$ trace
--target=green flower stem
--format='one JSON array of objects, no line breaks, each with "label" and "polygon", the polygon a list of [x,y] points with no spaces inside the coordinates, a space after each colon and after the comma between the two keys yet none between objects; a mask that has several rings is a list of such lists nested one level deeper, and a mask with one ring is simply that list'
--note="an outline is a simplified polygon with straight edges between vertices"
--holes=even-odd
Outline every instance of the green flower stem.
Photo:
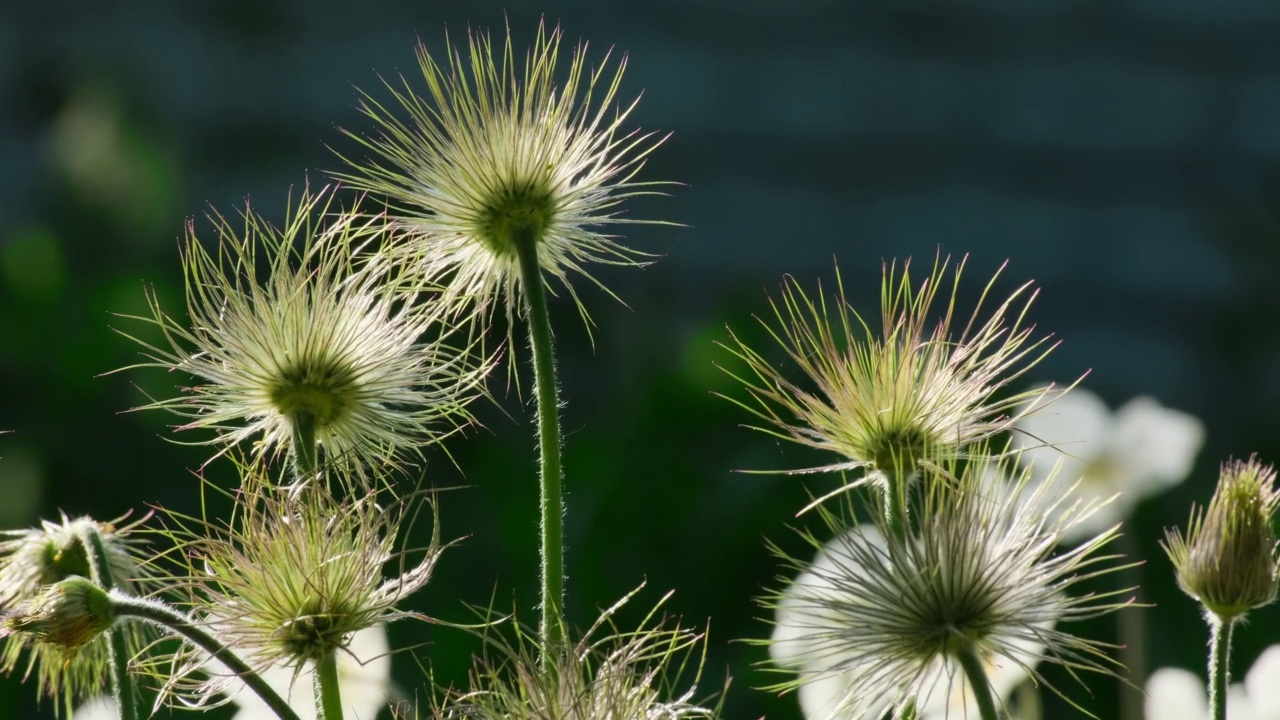
[{"label": "green flower stem", "polygon": [[[1147,678],[1145,663],[1145,614],[1140,612],[1116,613],[1120,644],[1119,655],[1122,665],[1127,669],[1129,684],[1121,684],[1121,720],[1143,720],[1145,714],[1143,689]],[[1143,586],[1142,565],[1136,564],[1123,570],[1124,577],[1120,582],[1120,587],[1131,587],[1135,603],[1142,603],[1141,590]],[[1142,550],[1138,545],[1136,532],[1120,533],[1118,540],[1118,552],[1128,558],[1142,558]]]},{"label": "green flower stem", "polygon": [[534,369],[540,461],[541,607],[540,632],[543,642],[542,664],[548,670],[564,639],[563,614],[564,602],[563,517],[561,446],[558,389],[555,372],[551,328],[537,250],[537,238],[532,228],[523,225],[513,233],[521,272],[521,284],[525,299]]},{"label": "green flower stem", "polygon": [[316,420],[313,414],[309,412],[303,411],[292,415],[290,423],[293,429],[292,442],[295,467],[295,472],[299,481],[306,479],[315,473],[318,463],[317,455]]},{"label": "green flower stem", "polygon": [[316,703],[318,711],[317,720],[342,720],[343,716],[342,705],[340,694],[336,652],[330,652],[316,664],[315,683]]},{"label": "green flower stem", "polygon": [[[112,693],[122,720],[137,720],[141,719],[138,691],[128,668],[129,656],[124,627],[116,626],[109,631],[108,646]],[[102,536],[95,525],[83,524],[79,539],[88,557],[92,582],[104,590],[109,591],[116,587],[116,580],[113,576]]]},{"label": "green flower stem", "polygon": [[260,697],[281,720],[300,720],[299,716],[277,692],[228,647],[199,626],[185,615],[159,602],[131,597],[117,591],[110,594],[112,605],[117,617],[142,620],[176,632],[207,652],[222,663]]},{"label": "green flower stem", "polygon": [[1236,618],[1220,618],[1211,614],[1209,621],[1211,631],[1209,665],[1209,698],[1212,720],[1227,720],[1227,689],[1229,678],[1229,660],[1231,641]]},{"label": "green flower stem", "polygon": [[884,493],[884,512],[887,525],[893,537],[903,542],[906,538],[909,530],[907,512],[906,474],[895,472],[883,472],[886,480],[886,485]]},{"label": "green flower stem", "polygon": [[954,653],[954,657],[961,664],[978,707],[981,720],[999,720],[995,703],[991,693],[991,687],[982,663],[971,643],[965,642]]},{"label": "green flower stem", "polygon": [[[883,472],[885,478],[884,503],[883,509],[886,523],[892,537],[900,542],[905,542],[909,531],[906,507],[906,475],[896,470],[892,472]],[[914,720],[918,716],[913,702],[905,708],[901,720]]]}]

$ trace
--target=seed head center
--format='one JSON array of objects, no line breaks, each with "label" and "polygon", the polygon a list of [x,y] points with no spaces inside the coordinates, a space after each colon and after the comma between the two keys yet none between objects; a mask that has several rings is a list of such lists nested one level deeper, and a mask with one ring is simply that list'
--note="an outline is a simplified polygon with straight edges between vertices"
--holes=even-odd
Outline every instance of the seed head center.
[{"label": "seed head center", "polygon": [[352,372],[333,365],[326,367],[298,367],[281,373],[280,381],[270,391],[270,399],[276,410],[287,417],[309,416],[321,427],[334,423],[356,402],[354,398],[356,383]]},{"label": "seed head center", "polygon": [[496,194],[495,198],[480,212],[478,239],[489,250],[500,257],[514,259],[518,253],[517,242],[520,237],[532,238],[535,242],[541,239],[553,216],[554,206],[550,192],[537,188],[527,186],[519,188],[509,188]]}]

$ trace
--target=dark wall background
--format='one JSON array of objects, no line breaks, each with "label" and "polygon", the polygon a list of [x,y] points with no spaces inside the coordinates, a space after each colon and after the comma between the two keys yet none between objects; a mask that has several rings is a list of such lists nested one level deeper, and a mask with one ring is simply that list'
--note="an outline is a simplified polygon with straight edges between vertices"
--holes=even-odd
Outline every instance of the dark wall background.
[{"label": "dark wall background", "polygon": [[[138,360],[137,348],[109,329],[128,324],[108,314],[142,311],[145,282],[174,310],[182,306],[177,244],[184,220],[211,205],[229,212],[248,196],[259,210],[279,217],[288,187],[340,165],[325,145],[351,148],[336,127],[365,129],[352,87],[376,88],[378,74],[412,73],[415,38],[440,48],[444,29],[511,26],[527,40],[541,12],[602,51],[612,44],[631,55],[625,93],[644,92],[635,123],[673,132],[643,176],[682,182],[668,198],[630,205],[632,215],[678,221],[684,228],[637,228],[628,242],[666,256],[647,270],[599,271],[630,309],[588,289],[585,296],[599,325],[593,349],[569,302],[555,303],[566,410],[571,590],[576,623],[647,579],[634,611],[674,588],[669,610],[712,630],[705,689],[733,674],[727,717],[798,717],[793,700],[751,689],[775,678],[752,667],[766,652],[741,640],[770,632],[753,600],[778,571],[763,538],[803,551],[787,527],[806,494],[798,479],[737,474],[735,469],[797,466],[811,458],[737,426],[746,416],[713,393],[737,390],[718,369],[725,323],[746,329],[784,273],[828,278],[835,257],[858,306],[874,313],[881,259],[971,252],[969,298],[1006,257],[1005,291],[1032,277],[1044,288],[1033,318],[1065,344],[1027,380],[1069,380],[1091,368],[1086,385],[1115,405],[1144,392],[1204,419],[1208,441],[1189,483],[1142,506],[1129,529],[1145,559],[1149,664],[1200,668],[1204,635],[1191,602],[1178,594],[1156,543],[1162,527],[1184,522],[1190,501],[1208,499],[1218,460],[1255,451],[1280,461],[1280,340],[1276,195],[1280,162],[1280,5],[1251,0],[972,0],[964,2],[662,0],[619,6],[596,2],[304,2],[297,0],[105,3],[16,1],[0,10],[0,429],[0,521],[23,528],[60,510],[106,517],[154,504],[193,513],[202,450],[174,445],[159,413],[119,414],[152,393],[172,394],[174,380],[157,371],[98,376]],[[513,395],[481,412],[487,427],[449,444],[465,476],[440,455],[425,470],[430,483],[471,486],[444,499],[445,535],[466,535],[415,607],[446,619],[467,620],[463,603],[531,606],[536,594],[534,450],[524,405]],[[402,623],[392,641],[435,665],[440,678],[459,679],[476,641],[460,632]],[[1260,612],[1235,646],[1241,672],[1264,645],[1280,639],[1275,611]],[[0,683],[0,717],[38,717],[30,691],[13,678]],[[411,696],[423,681],[409,655],[396,662],[395,682]],[[1113,717],[1115,683],[1099,681],[1089,707]],[[1083,629],[1112,638],[1110,622]],[[1071,717],[1050,699],[1050,717]]]}]

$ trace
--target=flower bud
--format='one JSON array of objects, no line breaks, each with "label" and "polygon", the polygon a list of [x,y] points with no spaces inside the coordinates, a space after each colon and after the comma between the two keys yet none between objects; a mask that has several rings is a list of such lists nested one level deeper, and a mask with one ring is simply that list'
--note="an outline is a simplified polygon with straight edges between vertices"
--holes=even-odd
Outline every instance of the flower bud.
[{"label": "flower bud", "polygon": [[1250,610],[1270,603],[1276,598],[1280,572],[1280,558],[1277,554],[1277,539],[1272,523],[1280,498],[1274,486],[1275,470],[1252,457],[1247,461],[1229,461],[1223,465],[1218,485],[1207,509],[1193,509],[1186,536],[1177,530],[1167,531],[1165,549],[1174,565],[1179,586],[1221,620],[1237,618]]},{"label": "flower bud", "polygon": [[0,636],[19,634],[27,636],[33,641],[57,646],[70,650],[80,648],[111,627],[115,619],[115,613],[107,592],[89,580],[79,576],[72,576],[46,588],[31,601],[10,612],[0,625]]}]

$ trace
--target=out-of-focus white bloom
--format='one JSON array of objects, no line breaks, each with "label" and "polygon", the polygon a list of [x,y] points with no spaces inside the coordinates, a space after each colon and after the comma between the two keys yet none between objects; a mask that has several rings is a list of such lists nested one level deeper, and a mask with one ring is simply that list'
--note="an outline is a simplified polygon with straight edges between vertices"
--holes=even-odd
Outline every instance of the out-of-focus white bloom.
[{"label": "out-of-focus white bloom", "polygon": [[119,712],[113,699],[103,696],[97,697],[85,704],[78,707],[72,716],[70,720],[118,720]]},{"label": "out-of-focus white bloom", "polygon": [[[1207,699],[1205,682],[1196,674],[1186,670],[1173,668],[1162,668],[1151,675],[1146,684],[1145,716],[1147,720],[1208,720],[1211,716]],[[1227,689],[1227,713],[1230,720],[1273,720],[1280,717],[1280,645],[1273,645],[1265,650],[1254,663],[1242,684],[1233,684]]]},{"label": "out-of-focus white bloom", "polygon": [[[374,720],[388,703],[390,691],[390,650],[384,626],[378,625],[355,632],[346,651],[339,651],[337,659],[340,692],[343,703],[343,717],[347,720]],[[273,665],[262,673],[264,680],[278,691],[303,720],[313,720],[318,716],[315,705],[313,671],[310,666],[295,674],[295,668],[287,665]],[[242,685],[231,699],[240,707],[233,720],[276,720],[276,715],[256,693]]]},{"label": "out-of-focus white bloom", "polygon": [[[1086,504],[1115,498],[1075,526],[1064,538],[1068,542],[1098,532],[1126,518],[1138,502],[1185,480],[1203,443],[1205,432],[1203,424],[1192,415],[1165,407],[1151,397],[1136,397],[1112,413],[1097,395],[1078,388],[1057,397],[1039,412],[1023,415],[1017,422],[1013,440],[1023,448],[1023,461],[1031,465],[1034,479],[1043,482],[1052,480],[1061,489],[1042,496],[1055,499],[1076,483],[1076,497]],[[1051,473],[1058,461],[1064,465],[1057,473]]]}]

